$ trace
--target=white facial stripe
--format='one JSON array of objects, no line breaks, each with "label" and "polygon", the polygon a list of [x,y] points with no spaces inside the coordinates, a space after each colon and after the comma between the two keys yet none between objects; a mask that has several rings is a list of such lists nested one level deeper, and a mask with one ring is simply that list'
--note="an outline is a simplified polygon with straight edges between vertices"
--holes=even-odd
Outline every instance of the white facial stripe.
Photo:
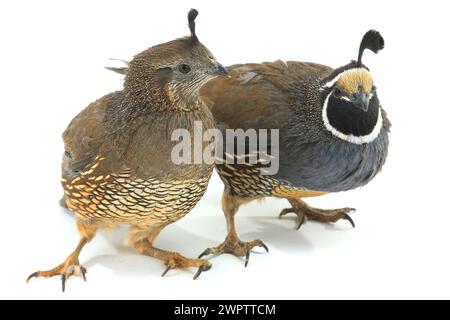
[{"label": "white facial stripe", "polygon": [[345,101],[350,102],[352,101],[348,98],[349,97],[343,96],[339,98],[343,100]]},{"label": "white facial stripe", "polygon": [[[343,96],[338,99],[340,99],[348,102],[352,102],[351,99],[350,100],[347,96]],[[373,96],[373,93],[371,93],[368,98],[368,99],[369,104]]]},{"label": "white facial stripe", "polygon": [[331,132],[335,136],[350,143],[359,144],[369,143],[375,140],[378,136],[381,130],[383,121],[381,113],[381,108],[379,108],[377,122],[372,132],[367,135],[361,136],[355,136],[351,134],[349,135],[343,133],[338,130],[331,125],[328,119],[327,112],[327,105],[330,97],[332,93],[330,93],[326,98],[322,108],[322,119],[327,130]]},{"label": "white facial stripe", "polygon": [[346,71],[344,72],[339,74],[334,78],[323,85],[322,88],[329,88],[333,87],[336,82],[337,82],[341,75],[345,73],[346,72],[348,71]]}]

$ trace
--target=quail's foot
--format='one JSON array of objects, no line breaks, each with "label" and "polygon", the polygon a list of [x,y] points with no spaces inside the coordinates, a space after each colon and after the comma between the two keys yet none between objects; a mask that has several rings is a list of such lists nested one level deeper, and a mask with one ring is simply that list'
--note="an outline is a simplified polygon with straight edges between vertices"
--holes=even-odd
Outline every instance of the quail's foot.
[{"label": "quail's foot", "polygon": [[220,245],[216,247],[208,248],[202,253],[200,254],[199,258],[209,255],[219,255],[225,253],[233,254],[238,257],[245,256],[245,268],[248,265],[250,256],[251,250],[256,247],[260,247],[264,248],[267,252],[269,251],[268,247],[259,239],[248,242],[244,242],[239,239],[236,235],[228,235],[224,242]]},{"label": "quail's foot", "polygon": [[65,285],[66,281],[71,275],[81,276],[85,282],[86,280],[86,275],[87,271],[86,268],[79,264],[78,258],[74,257],[69,257],[61,264],[55,268],[47,271],[38,271],[33,273],[27,278],[27,282],[31,280],[32,278],[47,277],[60,276],[62,283],[62,291],[65,292]]},{"label": "quail's foot", "polygon": [[327,223],[334,223],[340,220],[347,220],[351,224],[354,229],[355,225],[352,219],[348,214],[356,210],[352,208],[328,209],[330,210],[320,209],[311,207],[304,202],[300,200],[289,200],[292,206],[291,208],[283,209],[279,215],[280,218],[289,213],[293,213],[296,214],[299,220],[298,224],[296,228],[298,230],[308,219],[311,220]]},{"label": "quail's foot", "polygon": [[202,272],[210,270],[212,266],[208,260],[202,259],[190,259],[183,256],[177,253],[168,253],[163,259],[165,264],[167,267],[161,276],[165,276],[170,270],[177,268],[183,268],[197,267],[198,269],[196,273],[193,278],[194,280],[198,278]]}]

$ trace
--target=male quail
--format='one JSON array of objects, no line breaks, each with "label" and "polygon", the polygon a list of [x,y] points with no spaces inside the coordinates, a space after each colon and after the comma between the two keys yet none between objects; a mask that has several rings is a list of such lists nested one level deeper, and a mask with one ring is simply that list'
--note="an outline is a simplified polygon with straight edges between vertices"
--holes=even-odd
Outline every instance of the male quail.
[{"label": "male quail", "polygon": [[238,256],[245,256],[247,265],[251,248],[258,246],[268,249],[261,240],[242,242],[237,236],[234,219],[240,205],[256,199],[269,196],[287,199],[293,207],[281,211],[280,217],[293,211],[299,218],[297,229],[308,219],[324,222],[335,222],[343,218],[354,224],[348,213],[354,210],[349,208],[330,210],[311,208],[301,198],[354,189],[367,184],[381,169],[387,156],[390,122],[380,104],[375,86],[369,69],[362,64],[362,54],[366,48],[376,53],[384,47],[384,40],[377,31],[370,30],[363,37],[360,46],[358,60],[336,69],[313,63],[275,61],[271,63],[234,65],[228,68],[230,73],[228,78],[210,80],[199,92],[205,101],[210,100],[211,110],[218,125],[233,129],[279,129],[279,171],[274,175],[261,175],[261,164],[219,164],[216,168],[225,186],[222,203],[228,227],[228,234],[224,242],[218,247],[206,249],[199,257],[210,254],[231,253]]},{"label": "male quail", "polygon": [[62,184],[65,194],[63,201],[75,215],[77,227],[81,238],[76,248],[64,262],[52,270],[35,272],[28,278],[61,275],[63,291],[66,278],[74,274],[85,277],[86,269],[79,264],[78,256],[84,245],[91,241],[99,229],[115,227],[120,224],[130,224],[130,241],[140,253],[163,260],[167,267],[163,275],[172,268],[199,267],[194,279],[212,266],[207,260],[186,258],[177,253],[155,248],[153,242],[163,228],[185,216],[198,202],[206,190],[213,166],[205,163],[177,165],[171,161],[171,149],[178,142],[170,140],[172,132],[180,127],[193,132],[195,121],[201,121],[205,129],[214,127],[213,117],[198,95],[200,87],[207,81],[226,72],[206,47],[200,43],[195,33],[195,19],[198,13],[193,9],[187,14],[191,35],[152,47],[135,56],[130,63],[123,90],[111,93],[92,103],[72,120],[63,135],[65,147],[62,166]]}]

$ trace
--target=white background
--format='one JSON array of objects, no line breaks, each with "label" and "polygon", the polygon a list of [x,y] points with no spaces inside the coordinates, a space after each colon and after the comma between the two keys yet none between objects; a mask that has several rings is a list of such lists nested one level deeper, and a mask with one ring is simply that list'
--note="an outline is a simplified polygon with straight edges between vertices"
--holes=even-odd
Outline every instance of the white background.
[{"label": "white background", "polygon": [[[366,1],[278,1],[274,2],[218,1],[47,1],[0,1],[1,147],[0,298],[169,298],[192,299],[219,298],[284,298],[449,298],[450,270],[449,154],[449,84],[448,9],[445,1]],[[111,57],[128,59],[150,46],[188,34],[186,15],[191,6],[198,9],[197,28],[199,38],[224,65],[242,62],[259,62],[279,59],[317,62],[337,67],[355,59],[361,37],[370,28],[377,28],[385,38],[386,48],[377,55],[367,52],[363,61],[371,68],[381,101],[393,124],[389,158],[381,174],[365,188],[309,200],[312,205],[327,208],[350,206],[359,209],[353,216],[358,228],[352,230],[346,221],[331,225],[309,222],[296,232],[293,217],[280,220],[276,217],[288,201],[271,199],[242,207],[237,217],[238,230],[243,240],[262,238],[270,248],[270,253],[252,254],[248,268],[244,268],[242,259],[227,255],[211,259],[214,267],[195,282],[191,279],[195,270],[176,270],[161,278],[164,267],[160,261],[137,254],[123,242],[127,231],[123,228],[110,234],[101,232],[82,252],[80,260],[88,268],[87,283],[76,277],[68,280],[66,294],[61,292],[59,278],[35,280],[26,285],[25,279],[31,272],[56,266],[71,252],[78,240],[72,216],[57,205],[62,192],[59,182],[61,155],[64,149],[60,135],[70,120],[91,101],[122,86],[122,77],[103,69]],[[220,207],[222,184],[216,175],[211,181],[207,194],[186,218],[168,227],[155,242],[158,246],[193,256],[223,240],[226,228]]]}]

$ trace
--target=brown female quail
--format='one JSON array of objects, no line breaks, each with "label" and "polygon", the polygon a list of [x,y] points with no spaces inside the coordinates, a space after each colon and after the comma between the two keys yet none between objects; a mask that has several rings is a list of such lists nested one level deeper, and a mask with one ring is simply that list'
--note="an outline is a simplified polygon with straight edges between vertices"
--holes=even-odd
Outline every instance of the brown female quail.
[{"label": "brown female quail", "polygon": [[191,36],[178,39],[152,47],[135,56],[130,64],[123,90],[109,94],[92,103],[72,120],[63,135],[65,146],[62,167],[62,184],[65,194],[63,201],[75,215],[77,227],[81,238],[76,248],[63,263],[51,270],[35,272],[28,278],[61,275],[63,291],[67,277],[76,274],[85,278],[86,269],[79,264],[78,257],[84,245],[91,241],[99,229],[114,227],[120,224],[130,224],[130,241],[140,253],[163,260],[167,267],[163,275],[172,268],[198,267],[194,280],[203,271],[208,270],[211,265],[207,260],[186,258],[177,253],[155,248],[153,242],[163,228],[185,216],[196,204],[205,192],[213,167],[211,163],[175,165],[171,160],[171,148],[178,142],[170,140],[172,132],[181,127],[193,133],[195,121],[201,121],[205,129],[214,127],[212,115],[199,98],[198,93],[200,87],[207,81],[226,72],[206,47],[201,44],[195,33],[195,19],[198,13],[193,9],[187,14]]}]

